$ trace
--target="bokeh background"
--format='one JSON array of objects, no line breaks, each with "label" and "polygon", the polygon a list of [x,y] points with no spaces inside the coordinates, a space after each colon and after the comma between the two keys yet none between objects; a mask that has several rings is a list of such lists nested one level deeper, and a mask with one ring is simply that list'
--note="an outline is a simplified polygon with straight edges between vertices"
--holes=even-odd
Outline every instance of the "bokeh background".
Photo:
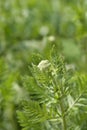
[{"label": "bokeh background", "polygon": [[0,130],[21,130],[21,128],[19,124],[17,119],[16,112],[17,109],[21,99],[24,95],[24,90],[23,92],[22,86],[21,77],[27,73],[29,73],[28,70],[28,65],[38,60],[34,58],[34,54],[38,54],[39,53],[47,57],[48,53],[48,50],[51,49],[52,45],[56,45],[56,49],[55,53],[59,55],[63,55],[68,65],[68,67],[75,69],[83,73],[87,73],[87,0],[31,0],[0,0]]}]

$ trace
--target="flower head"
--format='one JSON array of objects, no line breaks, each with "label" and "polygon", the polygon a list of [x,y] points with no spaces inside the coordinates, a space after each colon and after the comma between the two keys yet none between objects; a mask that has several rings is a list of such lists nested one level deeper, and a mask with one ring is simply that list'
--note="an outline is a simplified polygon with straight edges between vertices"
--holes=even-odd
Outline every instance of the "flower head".
[{"label": "flower head", "polygon": [[38,65],[38,67],[41,71],[44,70],[50,66],[52,64],[47,60],[42,60]]}]

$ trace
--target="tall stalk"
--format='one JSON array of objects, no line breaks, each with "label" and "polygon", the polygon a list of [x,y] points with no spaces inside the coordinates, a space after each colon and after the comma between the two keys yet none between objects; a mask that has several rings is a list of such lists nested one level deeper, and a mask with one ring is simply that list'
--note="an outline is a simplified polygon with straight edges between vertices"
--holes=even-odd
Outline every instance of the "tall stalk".
[{"label": "tall stalk", "polygon": [[62,100],[60,100],[60,106],[61,110],[62,122],[63,130],[67,130],[66,121],[64,114],[64,108]]},{"label": "tall stalk", "polygon": [[[63,104],[63,99],[62,98],[60,98],[60,103],[59,104],[60,104],[60,109],[61,109],[61,116],[62,116],[62,127],[63,127],[63,130],[67,130],[67,125],[66,125],[66,118],[64,113],[64,104]],[[62,85],[61,85],[61,87],[59,85],[58,86],[55,77],[52,77],[54,79],[54,83],[56,88],[58,88],[59,91],[59,97],[62,97],[61,95],[63,95],[63,89],[62,89]],[[63,84],[61,83],[61,84]]]}]

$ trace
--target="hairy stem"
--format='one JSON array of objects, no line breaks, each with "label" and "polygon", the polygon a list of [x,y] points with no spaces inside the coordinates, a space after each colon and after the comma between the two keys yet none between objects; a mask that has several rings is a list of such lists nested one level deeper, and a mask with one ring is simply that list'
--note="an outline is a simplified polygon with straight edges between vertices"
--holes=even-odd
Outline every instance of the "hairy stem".
[{"label": "hairy stem", "polygon": [[62,120],[63,130],[67,130],[66,121],[64,114],[64,108],[62,100],[60,102],[61,113],[62,115]]},{"label": "hairy stem", "polygon": [[60,94],[62,98],[60,98],[60,106],[62,119],[62,124],[63,130],[67,130],[66,120],[66,116],[63,114],[65,113],[64,108],[64,102],[63,97],[64,93],[62,88],[62,84],[60,87],[59,85]]}]

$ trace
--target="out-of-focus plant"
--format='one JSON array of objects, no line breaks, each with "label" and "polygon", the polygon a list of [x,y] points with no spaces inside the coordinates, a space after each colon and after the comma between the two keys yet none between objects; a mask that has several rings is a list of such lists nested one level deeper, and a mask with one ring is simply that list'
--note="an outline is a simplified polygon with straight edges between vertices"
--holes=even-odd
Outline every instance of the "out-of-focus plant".
[{"label": "out-of-focus plant", "polygon": [[12,69],[9,70],[9,67],[5,62],[5,61],[2,57],[0,60],[0,130],[18,130],[19,128],[19,127],[16,116],[16,108],[19,102],[21,97],[23,96],[22,89],[18,84],[17,79],[19,76],[18,72],[14,70],[10,70]]},{"label": "out-of-focus plant", "polygon": [[[86,45],[87,44],[85,40],[87,36],[87,29],[86,31],[87,25],[87,7],[86,9],[87,4],[86,0],[82,1],[83,0],[76,0],[78,1],[72,0],[73,1],[64,0],[66,1],[56,0],[47,0],[41,1],[35,0],[31,1],[25,0],[27,1],[20,1],[14,0],[13,2],[10,0],[9,1],[5,0],[0,2],[0,51],[0,55],[5,55],[6,51],[8,54],[9,50],[12,50],[11,53],[15,51],[14,46],[16,46],[19,52],[19,48],[26,45],[27,41],[27,45],[31,45],[35,42],[34,46],[37,47],[39,42],[42,42],[42,38],[43,39],[52,35],[56,37],[56,44],[62,45],[62,49],[60,46],[57,51],[63,52],[66,58],[69,63],[74,63],[78,64],[78,67],[83,70],[86,70],[86,58],[87,60],[86,54],[86,50],[84,49]],[[83,61],[83,65],[80,64],[82,63],[78,61]],[[30,46],[29,48],[29,52],[31,50]],[[73,53],[71,53],[71,48],[72,50]],[[25,57],[27,58],[27,56],[22,55]],[[43,45],[40,47],[43,48]],[[74,52],[73,50],[75,50],[75,54]],[[21,53],[25,53],[24,51]]]}]

